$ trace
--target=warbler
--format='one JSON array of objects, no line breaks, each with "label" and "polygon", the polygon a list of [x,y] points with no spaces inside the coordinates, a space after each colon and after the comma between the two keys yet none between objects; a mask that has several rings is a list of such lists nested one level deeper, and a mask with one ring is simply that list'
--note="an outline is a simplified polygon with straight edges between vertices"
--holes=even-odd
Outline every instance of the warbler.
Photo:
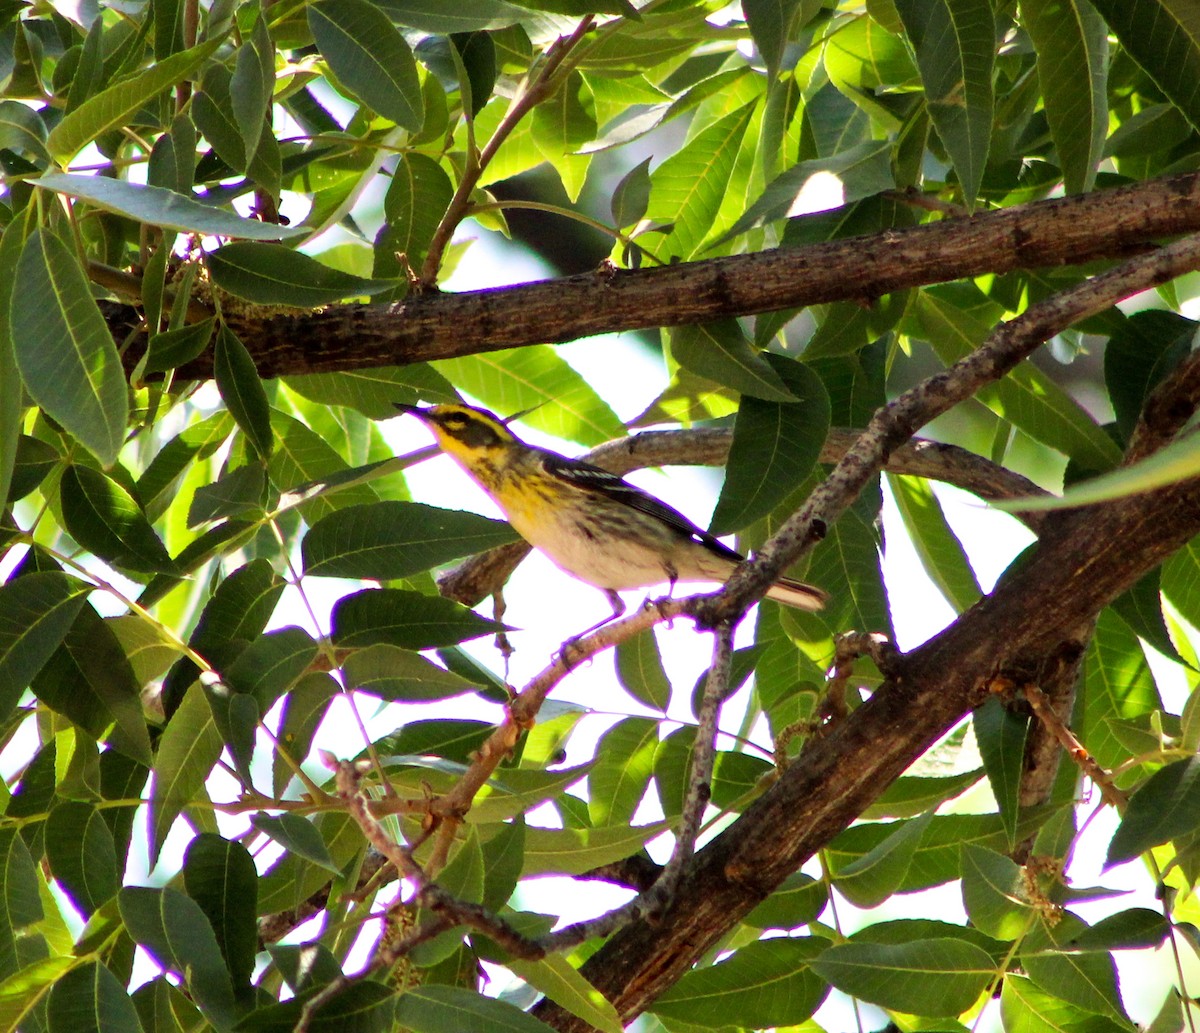
[{"label": "warbler", "polygon": [[[488,411],[459,404],[444,404],[422,407],[394,402],[397,409],[419,418],[433,433],[438,444],[497,504],[517,532],[531,545],[543,551],[561,570],[603,591],[613,609],[613,620],[626,610],[617,590],[641,588],[665,582],[725,581],[744,557],[664,502],[618,476],[591,464],[521,442],[501,419]],[[768,598],[807,611],[820,610],[827,598],[822,589],[783,577],[766,592]]]}]

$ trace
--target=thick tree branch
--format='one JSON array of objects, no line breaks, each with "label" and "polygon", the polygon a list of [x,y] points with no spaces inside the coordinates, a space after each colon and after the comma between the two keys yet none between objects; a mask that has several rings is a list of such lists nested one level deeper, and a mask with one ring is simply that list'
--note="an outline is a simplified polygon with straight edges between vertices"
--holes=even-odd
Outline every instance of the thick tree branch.
[{"label": "thick tree branch", "polygon": [[[871,300],[898,289],[983,274],[1091,262],[1129,255],[1162,238],[1200,229],[1200,172],[1038,203],[796,249],[782,249],[639,270],[611,270],[522,285],[456,294],[424,293],[389,306],[339,305],[322,311],[258,317],[244,313],[231,320],[254,357],[259,373],[266,377],[396,365],[643,328],[673,326],[847,299]],[[122,340],[137,318],[132,307],[108,303],[105,312],[115,336]],[[178,370],[184,379],[207,379],[213,374],[210,351]]]}]

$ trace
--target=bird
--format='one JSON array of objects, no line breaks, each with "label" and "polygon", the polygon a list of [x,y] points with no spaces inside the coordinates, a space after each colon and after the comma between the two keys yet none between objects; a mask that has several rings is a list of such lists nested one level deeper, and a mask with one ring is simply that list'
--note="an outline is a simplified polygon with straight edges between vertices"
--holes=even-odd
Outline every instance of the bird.
[{"label": "bird", "polygon": [[[498,506],[517,533],[563,571],[603,591],[614,613],[595,627],[620,617],[627,607],[617,592],[668,583],[672,591],[677,582],[725,582],[744,557],[661,500],[617,475],[589,463],[522,442],[509,428],[506,421],[486,410],[462,404],[414,405],[394,402],[396,409],[419,419],[433,434],[439,448],[456,462]],[[766,597],[800,610],[817,611],[824,606],[828,595],[820,588],[789,578],[780,578],[766,591]]]}]

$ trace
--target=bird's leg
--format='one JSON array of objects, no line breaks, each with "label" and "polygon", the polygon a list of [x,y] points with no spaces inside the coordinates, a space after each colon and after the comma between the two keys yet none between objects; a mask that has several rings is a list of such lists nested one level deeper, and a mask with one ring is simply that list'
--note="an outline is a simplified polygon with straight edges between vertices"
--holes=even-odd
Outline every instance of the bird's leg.
[{"label": "bird's leg", "polygon": [[627,609],[624,601],[616,591],[611,589],[603,589],[604,593],[612,608],[612,614],[565,641],[558,655],[570,669],[575,665],[571,655],[578,643],[586,636],[623,615]]},{"label": "bird's leg", "polygon": [[[664,610],[664,604],[673,598],[673,594],[678,578],[678,571],[670,565],[665,565],[664,570],[668,578],[668,591],[666,596],[655,599],[647,598],[642,608],[653,606],[657,609],[660,618],[667,619]],[[672,626],[668,620],[668,627]]]}]

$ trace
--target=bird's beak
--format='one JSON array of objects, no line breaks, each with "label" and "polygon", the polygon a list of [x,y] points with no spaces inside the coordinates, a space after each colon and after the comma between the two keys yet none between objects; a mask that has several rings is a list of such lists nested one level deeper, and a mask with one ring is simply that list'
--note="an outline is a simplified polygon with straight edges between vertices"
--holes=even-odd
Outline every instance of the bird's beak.
[{"label": "bird's beak", "polygon": [[402,414],[409,414],[415,416],[423,422],[428,422],[428,416],[425,409],[419,406],[413,405],[407,403],[393,402],[394,407]]}]

